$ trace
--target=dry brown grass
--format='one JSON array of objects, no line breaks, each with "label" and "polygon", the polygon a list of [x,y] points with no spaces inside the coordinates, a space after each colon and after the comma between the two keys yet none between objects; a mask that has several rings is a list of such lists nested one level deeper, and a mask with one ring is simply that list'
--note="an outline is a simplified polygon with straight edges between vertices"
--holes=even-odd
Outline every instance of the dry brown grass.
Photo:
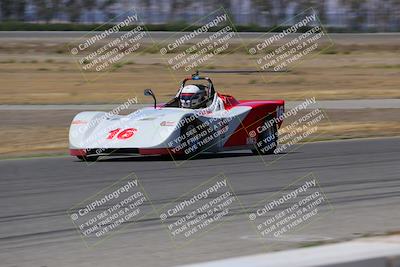
[{"label": "dry brown grass", "polygon": [[[154,88],[160,100],[166,101],[174,94],[178,87],[180,80],[189,73],[169,71],[158,54],[143,54],[126,60],[132,64],[124,65],[113,72],[105,73],[87,73],[83,75],[68,55],[49,55],[45,54],[27,55],[0,54],[0,104],[109,103],[121,103],[133,96],[138,96],[142,103],[149,100],[142,97],[143,88]],[[379,52],[359,52],[315,55],[299,62],[291,72],[283,74],[259,74],[251,75],[215,74],[211,76],[218,90],[235,96],[240,99],[276,99],[297,100],[312,96],[322,99],[400,98],[400,58],[397,51]],[[256,67],[252,57],[243,53],[216,56],[209,64],[214,68],[235,69],[239,68],[243,69]],[[84,77],[91,81],[86,83]]]}]

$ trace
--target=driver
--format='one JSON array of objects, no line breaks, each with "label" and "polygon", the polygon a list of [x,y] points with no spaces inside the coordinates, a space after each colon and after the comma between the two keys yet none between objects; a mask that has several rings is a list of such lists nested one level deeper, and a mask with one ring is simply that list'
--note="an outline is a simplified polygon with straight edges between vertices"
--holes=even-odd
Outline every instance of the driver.
[{"label": "driver", "polygon": [[182,90],[180,96],[180,101],[181,107],[194,109],[195,108],[200,108],[202,104],[205,104],[207,99],[205,87],[204,85],[186,85]]}]

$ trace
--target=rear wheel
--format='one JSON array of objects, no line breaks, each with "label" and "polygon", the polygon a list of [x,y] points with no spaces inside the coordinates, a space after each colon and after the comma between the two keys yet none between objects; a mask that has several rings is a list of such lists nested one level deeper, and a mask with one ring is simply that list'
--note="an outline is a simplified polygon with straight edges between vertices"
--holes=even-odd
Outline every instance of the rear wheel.
[{"label": "rear wheel", "polygon": [[[278,144],[278,135],[277,126],[275,122],[273,122],[269,127],[265,129],[258,135],[257,142],[255,145],[256,148],[251,150],[255,154],[259,154],[264,155],[273,154]],[[264,124],[266,128],[268,124],[268,122],[272,121],[273,117],[269,116],[265,119]]]}]

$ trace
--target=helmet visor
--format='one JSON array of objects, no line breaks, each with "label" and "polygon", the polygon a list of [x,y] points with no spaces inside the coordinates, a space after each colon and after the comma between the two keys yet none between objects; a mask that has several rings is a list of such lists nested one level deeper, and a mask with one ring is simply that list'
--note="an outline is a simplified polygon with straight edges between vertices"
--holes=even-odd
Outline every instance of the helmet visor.
[{"label": "helmet visor", "polygon": [[188,101],[188,100],[192,100],[194,98],[195,94],[196,93],[182,93],[181,96],[181,100]]}]

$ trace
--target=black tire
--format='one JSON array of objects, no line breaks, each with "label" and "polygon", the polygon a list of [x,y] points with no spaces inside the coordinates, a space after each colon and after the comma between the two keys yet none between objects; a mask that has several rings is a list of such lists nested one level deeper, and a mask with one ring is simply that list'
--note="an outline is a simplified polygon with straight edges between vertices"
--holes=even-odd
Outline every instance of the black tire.
[{"label": "black tire", "polygon": [[77,156],[77,157],[80,161],[93,162],[97,160],[99,156]]},{"label": "black tire", "polygon": [[[251,150],[254,154],[258,154],[265,155],[273,154],[278,144],[278,132],[276,123],[274,122],[273,124],[264,131],[258,135],[257,142],[257,144],[255,144],[255,148]],[[265,119],[264,125],[265,124],[273,119],[273,117],[269,116]]]},{"label": "black tire", "polygon": [[[181,130],[180,135],[185,138],[186,147],[182,150],[184,152],[182,156],[186,159],[192,158],[199,154],[202,150],[202,147],[201,142],[203,138],[196,138],[199,133],[200,129],[201,122],[197,119],[192,122],[186,124],[181,127]],[[194,134],[192,133],[193,129],[195,129],[196,133]]]}]

